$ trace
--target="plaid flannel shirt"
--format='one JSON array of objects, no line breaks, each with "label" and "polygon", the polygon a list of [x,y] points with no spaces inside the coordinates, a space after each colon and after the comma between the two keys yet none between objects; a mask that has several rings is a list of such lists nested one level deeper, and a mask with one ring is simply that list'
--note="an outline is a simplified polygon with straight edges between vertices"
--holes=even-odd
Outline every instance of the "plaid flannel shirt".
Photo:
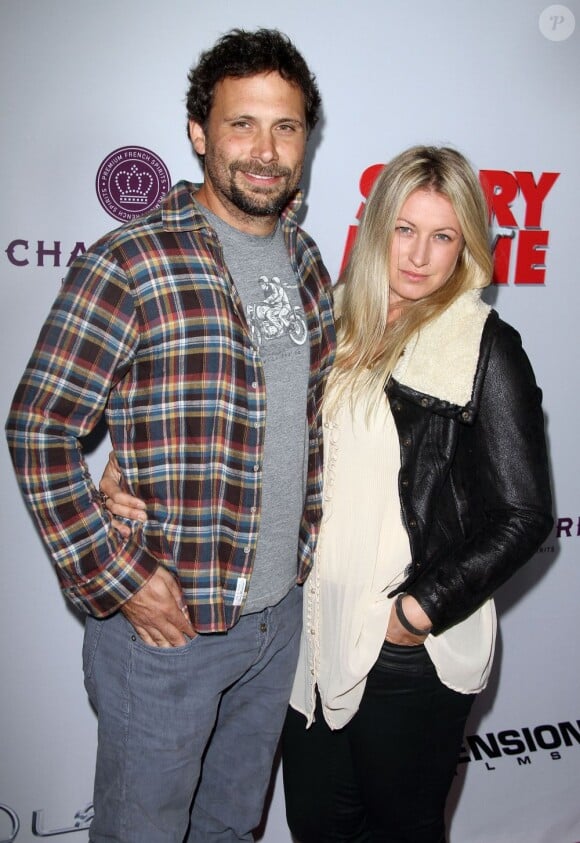
[{"label": "plaid flannel shirt", "polygon": [[[182,181],[171,190],[158,209],[106,235],[73,263],[44,327],[14,399],[7,425],[10,449],[21,488],[53,558],[63,593],[80,609],[97,617],[109,616],[140,589],[161,563],[178,577],[197,631],[225,631],[236,622],[244,602],[239,599],[241,577],[249,583],[260,524],[261,475],[266,411],[266,387],[259,353],[252,343],[239,297],[225,264],[217,236],[192,199],[196,186]],[[306,501],[299,534],[297,581],[303,581],[309,570],[321,515],[322,453],[320,402],[334,351],[331,284],[315,243],[294,222],[299,197],[282,215],[282,226],[290,260],[298,278],[309,331],[311,355],[307,413],[310,435]],[[84,461],[80,440],[94,429],[104,412],[111,440],[130,490],[147,502],[148,522],[135,522],[128,541],[113,528]]]}]

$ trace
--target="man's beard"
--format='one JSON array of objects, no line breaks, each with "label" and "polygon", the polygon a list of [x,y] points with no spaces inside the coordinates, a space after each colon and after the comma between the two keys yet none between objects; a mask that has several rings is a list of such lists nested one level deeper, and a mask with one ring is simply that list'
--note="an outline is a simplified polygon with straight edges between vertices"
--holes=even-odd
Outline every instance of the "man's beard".
[{"label": "man's beard", "polygon": [[[300,174],[291,182],[292,172],[289,168],[282,168],[275,166],[257,168],[256,166],[251,167],[235,162],[229,166],[230,176],[230,199],[239,210],[251,216],[279,216],[297,190]],[[269,177],[281,177],[285,180],[280,187],[273,190],[269,188],[240,188],[235,181],[235,176],[237,172]]]},{"label": "man's beard", "polygon": [[[235,161],[226,166],[221,167],[211,155],[206,155],[205,168],[214,188],[242,213],[252,217],[262,217],[279,216],[297,190],[302,172],[301,168],[297,171],[275,165],[263,166]],[[282,177],[284,181],[276,188],[255,186],[242,188],[235,182],[237,172],[269,177]]]}]

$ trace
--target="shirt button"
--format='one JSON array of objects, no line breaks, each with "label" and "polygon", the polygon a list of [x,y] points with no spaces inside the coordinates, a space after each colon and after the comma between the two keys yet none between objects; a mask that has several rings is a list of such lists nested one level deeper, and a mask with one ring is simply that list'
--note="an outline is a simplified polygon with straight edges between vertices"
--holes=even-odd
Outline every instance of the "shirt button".
[{"label": "shirt button", "polygon": [[257,508],[256,506],[252,506],[250,511],[254,514],[257,512]]},{"label": "shirt button", "polygon": [[251,547],[247,546],[244,549],[244,554],[248,555],[251,551]]},{"label": "shirt button", "polygon": [[259,628],[261,630],[259,631],[263,633],[267,631],[267,627],[266,623],[262,622]]},{"label": "shirt button", "polygon": [[258,383],[257,381],[253,381],[251,385],[253,389],[257,389],[258,387]]},{"label": "shirt button", "polygon": [[255,472],[257,472],[261,469],[260,468],[259,464],[255,464],[253,468],[254,473]]}]

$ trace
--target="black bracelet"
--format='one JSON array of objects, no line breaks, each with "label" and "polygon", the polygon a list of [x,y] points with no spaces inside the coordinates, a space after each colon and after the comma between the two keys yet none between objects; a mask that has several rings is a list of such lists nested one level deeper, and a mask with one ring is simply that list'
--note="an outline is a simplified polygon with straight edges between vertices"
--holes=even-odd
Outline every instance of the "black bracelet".
[{"label": "black bracelet", "polygon": [[398,594],[395,601],[395,609],[397,617],[402,626],[410,633],[417,636],[427,636],[431,631],[432,627],[422,630],[415,627],[411,624],[405,615],[403,610],[402,603],[405,594],[404,592]]}]

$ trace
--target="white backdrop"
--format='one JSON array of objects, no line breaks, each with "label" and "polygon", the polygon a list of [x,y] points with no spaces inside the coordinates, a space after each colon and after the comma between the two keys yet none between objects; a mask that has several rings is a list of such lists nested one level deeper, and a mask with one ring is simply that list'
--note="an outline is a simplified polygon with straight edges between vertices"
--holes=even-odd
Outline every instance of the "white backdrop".
[{"label": "white backdrop", "polygon": [[[118,224],[101,205],[94,184],[100,165],[115,149],[138,146],[152,151],[167,166],[172,180],[200,177],[185,136],[186,73],[200,52],[230,27],[278,26],[294,39],[316,73],[324,99],[324,120],[312,139],[304,185],[309,196],[305,225],[318,242],[333,277],[339,272],[350,227],[357,223],[363,173],[414,142],[448,143],[464,151],[479,170],[494,171],[497,234],[511,254],[499,272],[505,279],[488,293],[502,315],[520,330],[544,393],[553,473],[557,527],[538,555],[499,595],[501,638],[492,684],[479,700],[470,722],[450,808],[451,843],[577,843],[580,839],[580,672],[577,658],[580,528],[577,373],[580,290],[576,209],[580,187],[578,140],[580,133],[580,0],[553,7],[541,0],[414,0],[291,0],[211,0],[0,0],[0,83],[2,94],[0,409],[5,420],[10,400],[72,252]],[[96,723],[83,691],[80,660],[83,625],[64,604],[50,565],[18,493],[5,446],[0,451],[2,485],[0,567],[0,841],[26,843],[48,835],[81,843],[87,840],[85,808],[91,799]],[[279,774],[262,835],[263,843],[288,843]],[[107,446],[103,442],[88,458],[99,475]]]}]

